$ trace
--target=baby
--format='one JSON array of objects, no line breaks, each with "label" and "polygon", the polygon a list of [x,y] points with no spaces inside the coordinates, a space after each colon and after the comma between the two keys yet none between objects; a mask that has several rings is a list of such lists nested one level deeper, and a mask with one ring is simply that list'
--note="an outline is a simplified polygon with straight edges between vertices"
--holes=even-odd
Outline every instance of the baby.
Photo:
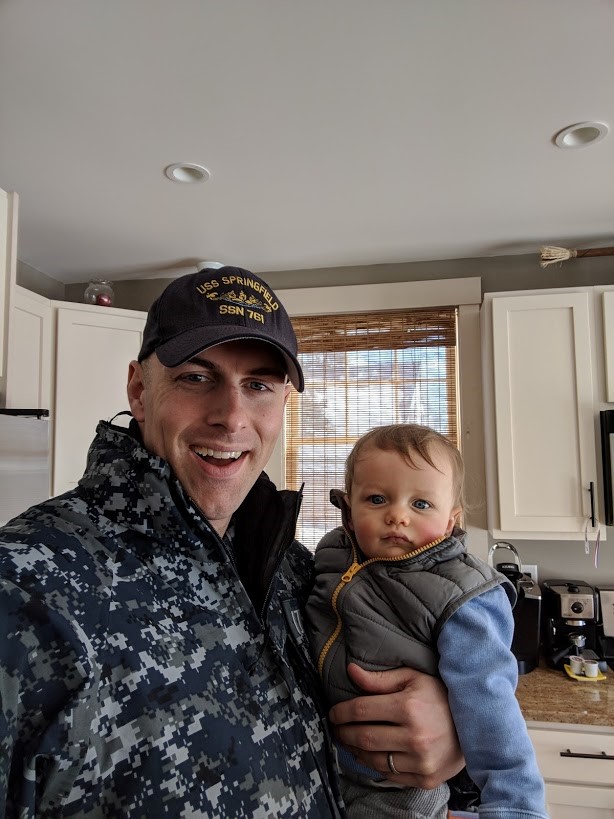
[{"label": "baby", "polygon": [[[402,424],[375,428],[359,439],[346,461],[346,491],[331,490],[331,499],[342,511],[343,526],[326,534],[316,549],[316,581],[306,609],[311,642],[330,705],[363,693],[354,686],[345,669],[351,661],[371,671],[406,666],[441,677],[448,690],[450,706],[469,774],[481,791],[480,817],[504,819],[542,819],[547,816],[543,781],[516,697],[517,663],[510,649],[514,628],[512,610],[515,593],[508,579],[466,551],[465,532],[456,525],[463,508],[464,467],[460,453],[445,437],[428,427]],[[365,768],[341,746],[338,750],[346,808],[351,819],[402,817],[442,819],[448,815],[448,785],[432,790],[400,787],[394,776],[405,772],[403,748],[391,747],[376,772]]]}]

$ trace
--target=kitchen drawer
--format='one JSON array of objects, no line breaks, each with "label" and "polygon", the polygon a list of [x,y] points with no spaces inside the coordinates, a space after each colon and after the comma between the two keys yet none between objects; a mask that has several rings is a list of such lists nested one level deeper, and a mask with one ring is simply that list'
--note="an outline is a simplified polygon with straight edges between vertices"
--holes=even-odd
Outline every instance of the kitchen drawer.
[{"label": "kitchen drawer", "polygon": [[[613,789],[614,777],[614,732],[602,732],[581,730],[529,728],[529,734],[534,745],[540,770],[546,782],[575,783],[586,785],[601,785]],[[579,755],[590,754],[599,757],[603,754],[610,758],[586,758]],[[561,752],[571,752],[572,756],[561,756]]]},{"label": "kitchen drawer", "polygon": [[614,788],[607,788],[595,786],[586,786],[555,784],[546,783],[546,799],[547,809],[551,819],[614,819]]}]

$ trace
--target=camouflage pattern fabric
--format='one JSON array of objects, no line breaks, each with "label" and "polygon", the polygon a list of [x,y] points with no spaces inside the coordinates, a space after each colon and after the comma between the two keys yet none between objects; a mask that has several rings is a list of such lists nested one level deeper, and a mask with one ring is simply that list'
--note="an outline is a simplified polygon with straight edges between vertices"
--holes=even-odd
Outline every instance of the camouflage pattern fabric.
[{"label": "camouflage pattern fabric", "polygon": [[0,530],[0,816],[13,817],[264,817],[337,817],[343,814],[317,678],[302,629],[301,610],[313,570],[311,555],[295,541],[285,544],[260,618],[235,571],[232,555],[173,478],[166,463],[148,452],[126,431],[101,422],[89,453],[87,470],[77,489],[32,508]]}]

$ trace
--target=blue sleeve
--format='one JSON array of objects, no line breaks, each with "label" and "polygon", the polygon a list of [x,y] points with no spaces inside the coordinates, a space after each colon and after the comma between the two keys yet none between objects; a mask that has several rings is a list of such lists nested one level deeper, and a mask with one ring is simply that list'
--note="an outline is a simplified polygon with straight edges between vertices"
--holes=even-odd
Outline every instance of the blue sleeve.
[{"label": "blue sleeve", "polygon": [[518,676],[516,660],[510,650],[514,625],[512,612],[505,590],[499,586],[467,602],[445,624],[437,641],[440,657],[439,672],[448,689],[450,707],[470,775],[483,792],[479,815],[481,819],[531,819],[546,817],[544,782],[538,768],[535,755],[515,693]]}]

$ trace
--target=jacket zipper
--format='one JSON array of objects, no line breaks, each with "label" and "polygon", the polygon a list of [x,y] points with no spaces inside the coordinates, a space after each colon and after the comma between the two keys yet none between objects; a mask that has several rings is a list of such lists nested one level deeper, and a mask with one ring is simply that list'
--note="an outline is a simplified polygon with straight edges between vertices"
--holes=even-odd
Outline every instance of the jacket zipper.
[{"label": "jacket zipper", "polygon": [[[282,538],[278,538],[280,544],[275,565],[269,582],[260,613],[260,620],[264,623],[266,609],[270,600],[272,589],[277,571],[282,562],[288,548],[294,540],[294,537]],[[224,540],[214,528],[209,521],[193,502],[191,502],[194,512],[205,527],[218,543],[223,553],[228,559],[233,568],[236,575],[241,583],[235,559],[234,552],[228,548]],[[296,524],[302,502],[302,495],[304,483],[296,494],[297,496],[294,502],[293,517],[294,527]],[[285,513],[283,521],[287,520]]]},{"label": "jacket zipper", "polygon": [[352,562],[343,574],[331,597],[331,606],[335,614],[337,621],[335,628],[321,650],[318,660],[318,673],[323,677],[324,664],[327,656],[342,631],[342,621],[337,606],[337,602],[339,595],[345,586],[349,584],[362,569],[375,562],[397,562],[409,559],[423,553],[444,541],[447,536],[443,536],[438,539],[414,550],[395,557],[378,557],[370,558],[361,563],[357,562],[357,551],[352,539]]},{"label": "jacket zipper", "polygon": [[[260,615],[261,620],[264,624],[265,618],[266,610],[270,601],[272,590],[277,572],[284,558],[289,547],[296,538],[292,537],[283,540],[278,551],[277,559],[265,594]],[[302,498],[303,484],[297,495],[294,506],[294,515],[293,520],[295,529],[302,502]]]},{"label": "jacket zipper", "polygon": [[[336,817],[340,817],[335,794],[330,784],[330,776],[329,763],[322,767],[320,755],[311,747],[312,754],[323,783],[326,797],[331,808],[331,813]],[[213,527],[205,516],[193,505],[196,512],[206,527],[218,542],[233,567],[238,578],[239,577],[233,553],[229,551],[223,539]],[[264,617],[270,598],[275,576],[284,557],[287,549],[280,548],[278,558],[265,597],[261,614],[261,620],[264,624]],[[312,684],[310,693],[316,712],[319,716],[323,726],[322,731],[326,738],[328,730],[326,718],[322,714],[319,704],[320,693],[315,691]],[[294,505],[294,525],[298,517],[302,500],[302,494],[303,484]],[[293,542],[294,538],[284,540],[287,547]],[[328,744],[333,744],[329,735]]]}]

